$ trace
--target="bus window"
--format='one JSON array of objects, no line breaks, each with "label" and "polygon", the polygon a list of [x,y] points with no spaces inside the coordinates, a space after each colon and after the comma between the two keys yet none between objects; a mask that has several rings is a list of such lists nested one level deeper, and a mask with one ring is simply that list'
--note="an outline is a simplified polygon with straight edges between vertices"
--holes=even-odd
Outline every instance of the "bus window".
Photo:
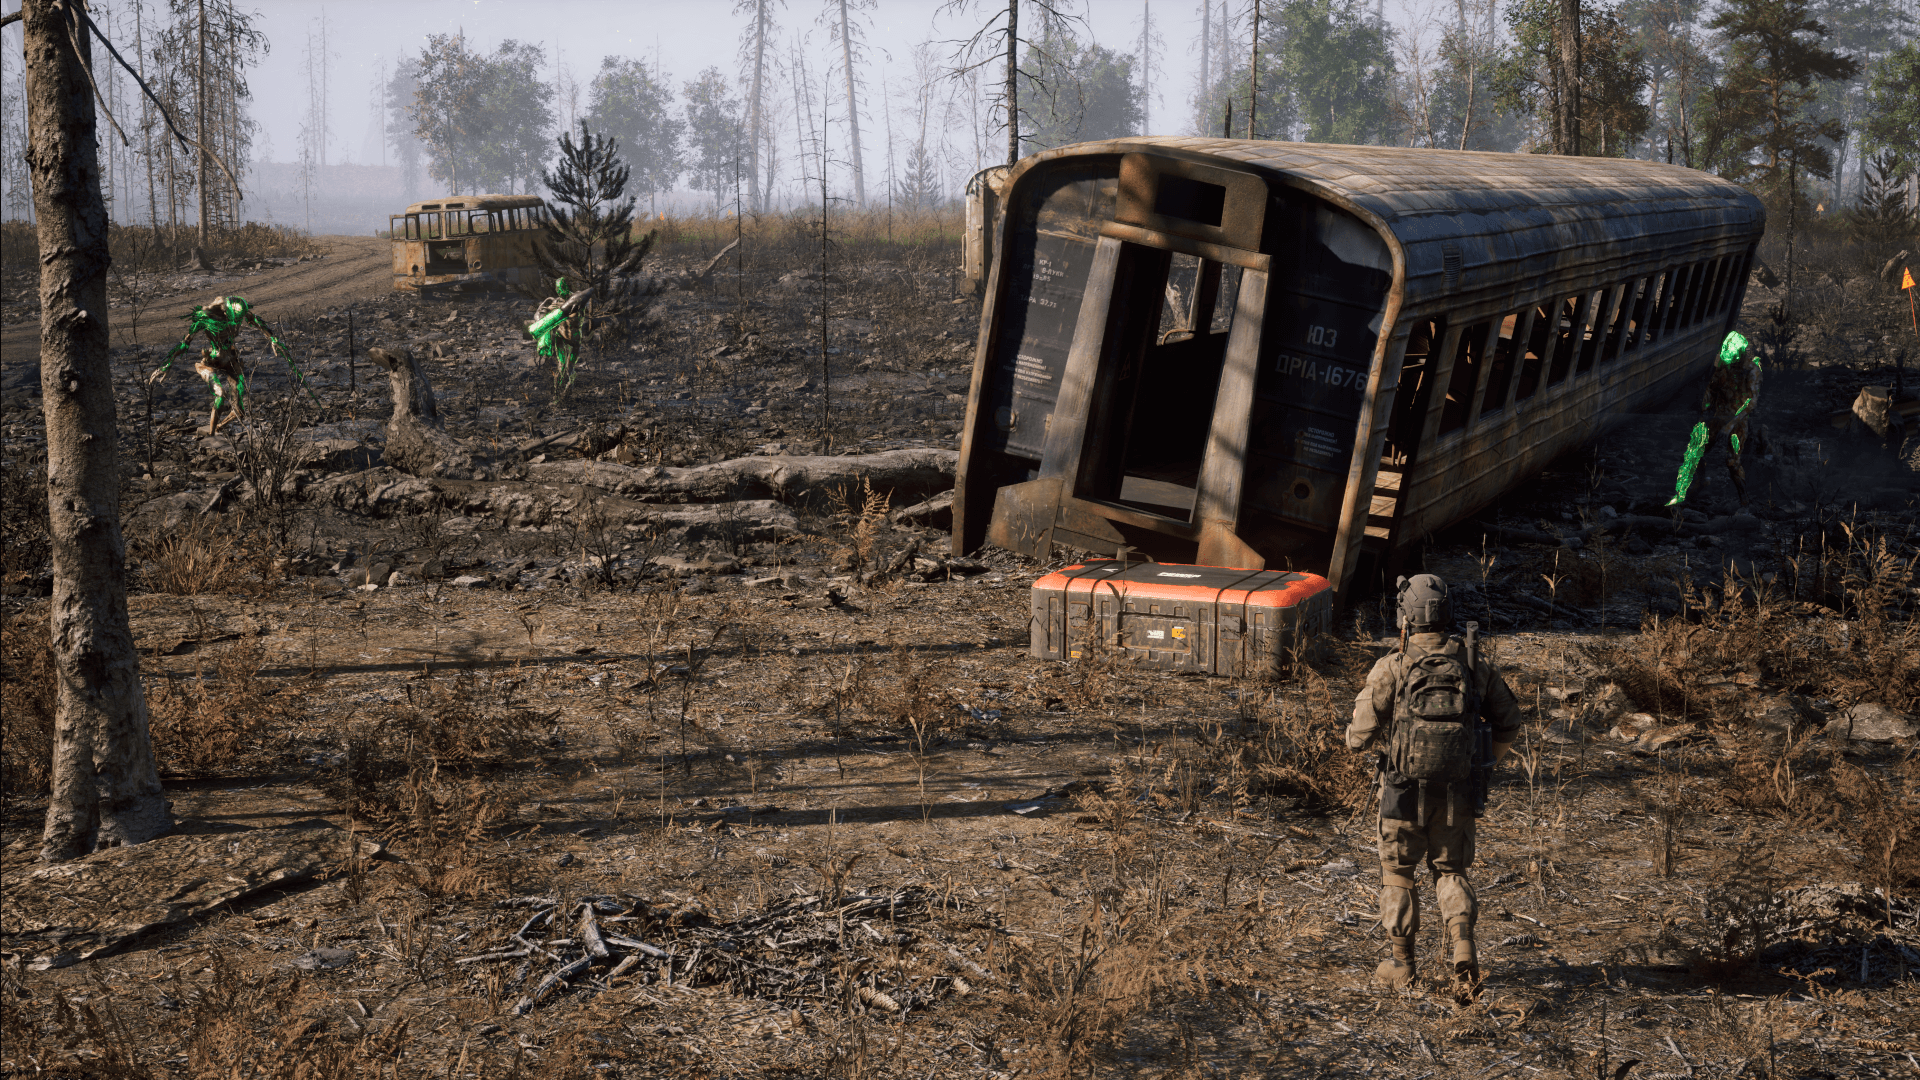
[{"label": "bus window", "polygon": [[1466,425],[1479,376],[1485,365],[1481,363],[1491,323],[1480,323],[1468,327],[1462,334],[1457,346],[1443,411],[1439,434],[1445,435],[1462,428]]},{"label": "bus window", "polygon": [[1513,370],[1516,347],[1515,336],[1519,319],[1519,313],[1507,315],[1501,322],[1494,345],[1485,398],[1480,414],[1482,420],[1504,408]]}]

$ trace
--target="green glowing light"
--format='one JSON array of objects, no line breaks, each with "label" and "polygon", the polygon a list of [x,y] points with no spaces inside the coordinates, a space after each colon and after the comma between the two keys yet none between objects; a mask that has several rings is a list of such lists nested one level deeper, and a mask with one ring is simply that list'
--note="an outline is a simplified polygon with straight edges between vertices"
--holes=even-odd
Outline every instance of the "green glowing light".
[{"label": "green glowing light", "polygon": [[[538,356],[554,359],[555,365],[555,391],[557,395],[569,388],[576,374],[577,347],[575,340],[561,336],[561,329],[579,313],[561,305],[528,326],[528,333],[536,340]],[[555,281],[556,296],[564,299],[571,295],[564,277]]]},{"label": "green glowing light", "polygon": [[[209,342],[206,352],[209,359],[218,360],[223,355],[222,344],[229,343],[240,329],[251,326],[261,331],[268,339],[271,352],[285,362],[296,380],[317,403],[317,397],[293,358],[292,351],[252,309],[252,305],[241,296],[223,298],[226,303],[211,307],[198,306],[181,318],[187,325],[186,335],[168,354],[154,377],[162,376],[170,369],[176,357],[190,350],[194,337],[205,334]],[[244,401],[248,383],[243,372],[234,377],[236,405]],[[217,409],[225,403],[224,393],[218,379],[208,379]]]},{"label": "green glowing light", "polygon": [[1749,340],[1743,335],[1737,332],[1730,332],[1724,340],[1719,356],[1720,364],[1731,365],[1737,362],[1749,346]]},{"label": "green glowing light", "polygon": [[1708,442],[1708,428],[1705,422],[1697,422],[1692,431],[1676,481],[1675,494],[1667,505],[1674,506],[1684,502],[1700,462],[1704,456]]}]

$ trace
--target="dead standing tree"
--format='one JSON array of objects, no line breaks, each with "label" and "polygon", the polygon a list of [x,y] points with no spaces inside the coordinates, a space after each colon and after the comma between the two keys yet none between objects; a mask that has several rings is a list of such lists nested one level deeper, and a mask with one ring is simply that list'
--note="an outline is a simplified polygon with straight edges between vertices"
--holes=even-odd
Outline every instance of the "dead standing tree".
[{"label": "dead standing tree", "polygon": [[110,368],[107,309],[108,221],[100,187],[95,106],[90,90],[90,28],[77,0],[24,0],[22,9],[29,138],[27,158],[35,206],[40,267],[42,390],[48,445],[48,492],[54,586],[49,627],[58,678],[51,795],[42,842],[42,857],[52,862],[76,858],[98,848],[140,843],[168,833],[173,826],[157,774],[127,606],[125,545],[119,522],[117,421]]}]

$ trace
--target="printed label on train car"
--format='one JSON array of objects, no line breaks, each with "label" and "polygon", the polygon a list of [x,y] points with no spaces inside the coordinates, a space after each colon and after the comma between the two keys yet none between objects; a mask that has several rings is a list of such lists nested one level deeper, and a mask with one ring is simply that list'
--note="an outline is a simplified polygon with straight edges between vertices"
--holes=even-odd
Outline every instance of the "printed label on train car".
[{"label": "printed label on train car", "polygon": [[1001,379],[1010,390],[1010,400],[996,408],[995,425],[1005,432],[1007,449],[1039,456],[1044,449],[1047,419],[1057,398],[1094,252],[1094,244],[1078,236],[1048,231],[1035,237],[1030,266],[1022,269],[1030,275],[1031,284],[1018,329],[1019,348],[1011,355],[1012,364],[1002,367]]},{"label": "printed label on train car", "polygon": [[1311,357],[1324,357],[1364,368],[1369,365],[1375,348],[1382,314],[1380,310],[1333,302],[1311,294],[1283,290],[1274,298],[1269,331],[1277,347]]}]

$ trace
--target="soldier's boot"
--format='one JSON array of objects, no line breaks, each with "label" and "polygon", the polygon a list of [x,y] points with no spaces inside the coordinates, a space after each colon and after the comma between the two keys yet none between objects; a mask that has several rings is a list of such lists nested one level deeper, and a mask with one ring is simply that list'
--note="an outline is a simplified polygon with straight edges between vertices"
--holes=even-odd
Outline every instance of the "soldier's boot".
[{"label": "soldier's boot", "polygon": [[1405,937],[1388,937],[1391,950],[1390,958],[1381,962],[1376,968],[1375,982],[1391,989],[1403,989],[1411,985],[1415,977],[1414,937],[1410,935]]},{"label": "soldier's boot", "polygon": [[1480,976],[1477,960],[1477,947],[1471,922],[1465,916],[1449,919],[1447,927],[1451,953],[1455,994],[1462,1001],[1470,1001],[1478,991]]}]

